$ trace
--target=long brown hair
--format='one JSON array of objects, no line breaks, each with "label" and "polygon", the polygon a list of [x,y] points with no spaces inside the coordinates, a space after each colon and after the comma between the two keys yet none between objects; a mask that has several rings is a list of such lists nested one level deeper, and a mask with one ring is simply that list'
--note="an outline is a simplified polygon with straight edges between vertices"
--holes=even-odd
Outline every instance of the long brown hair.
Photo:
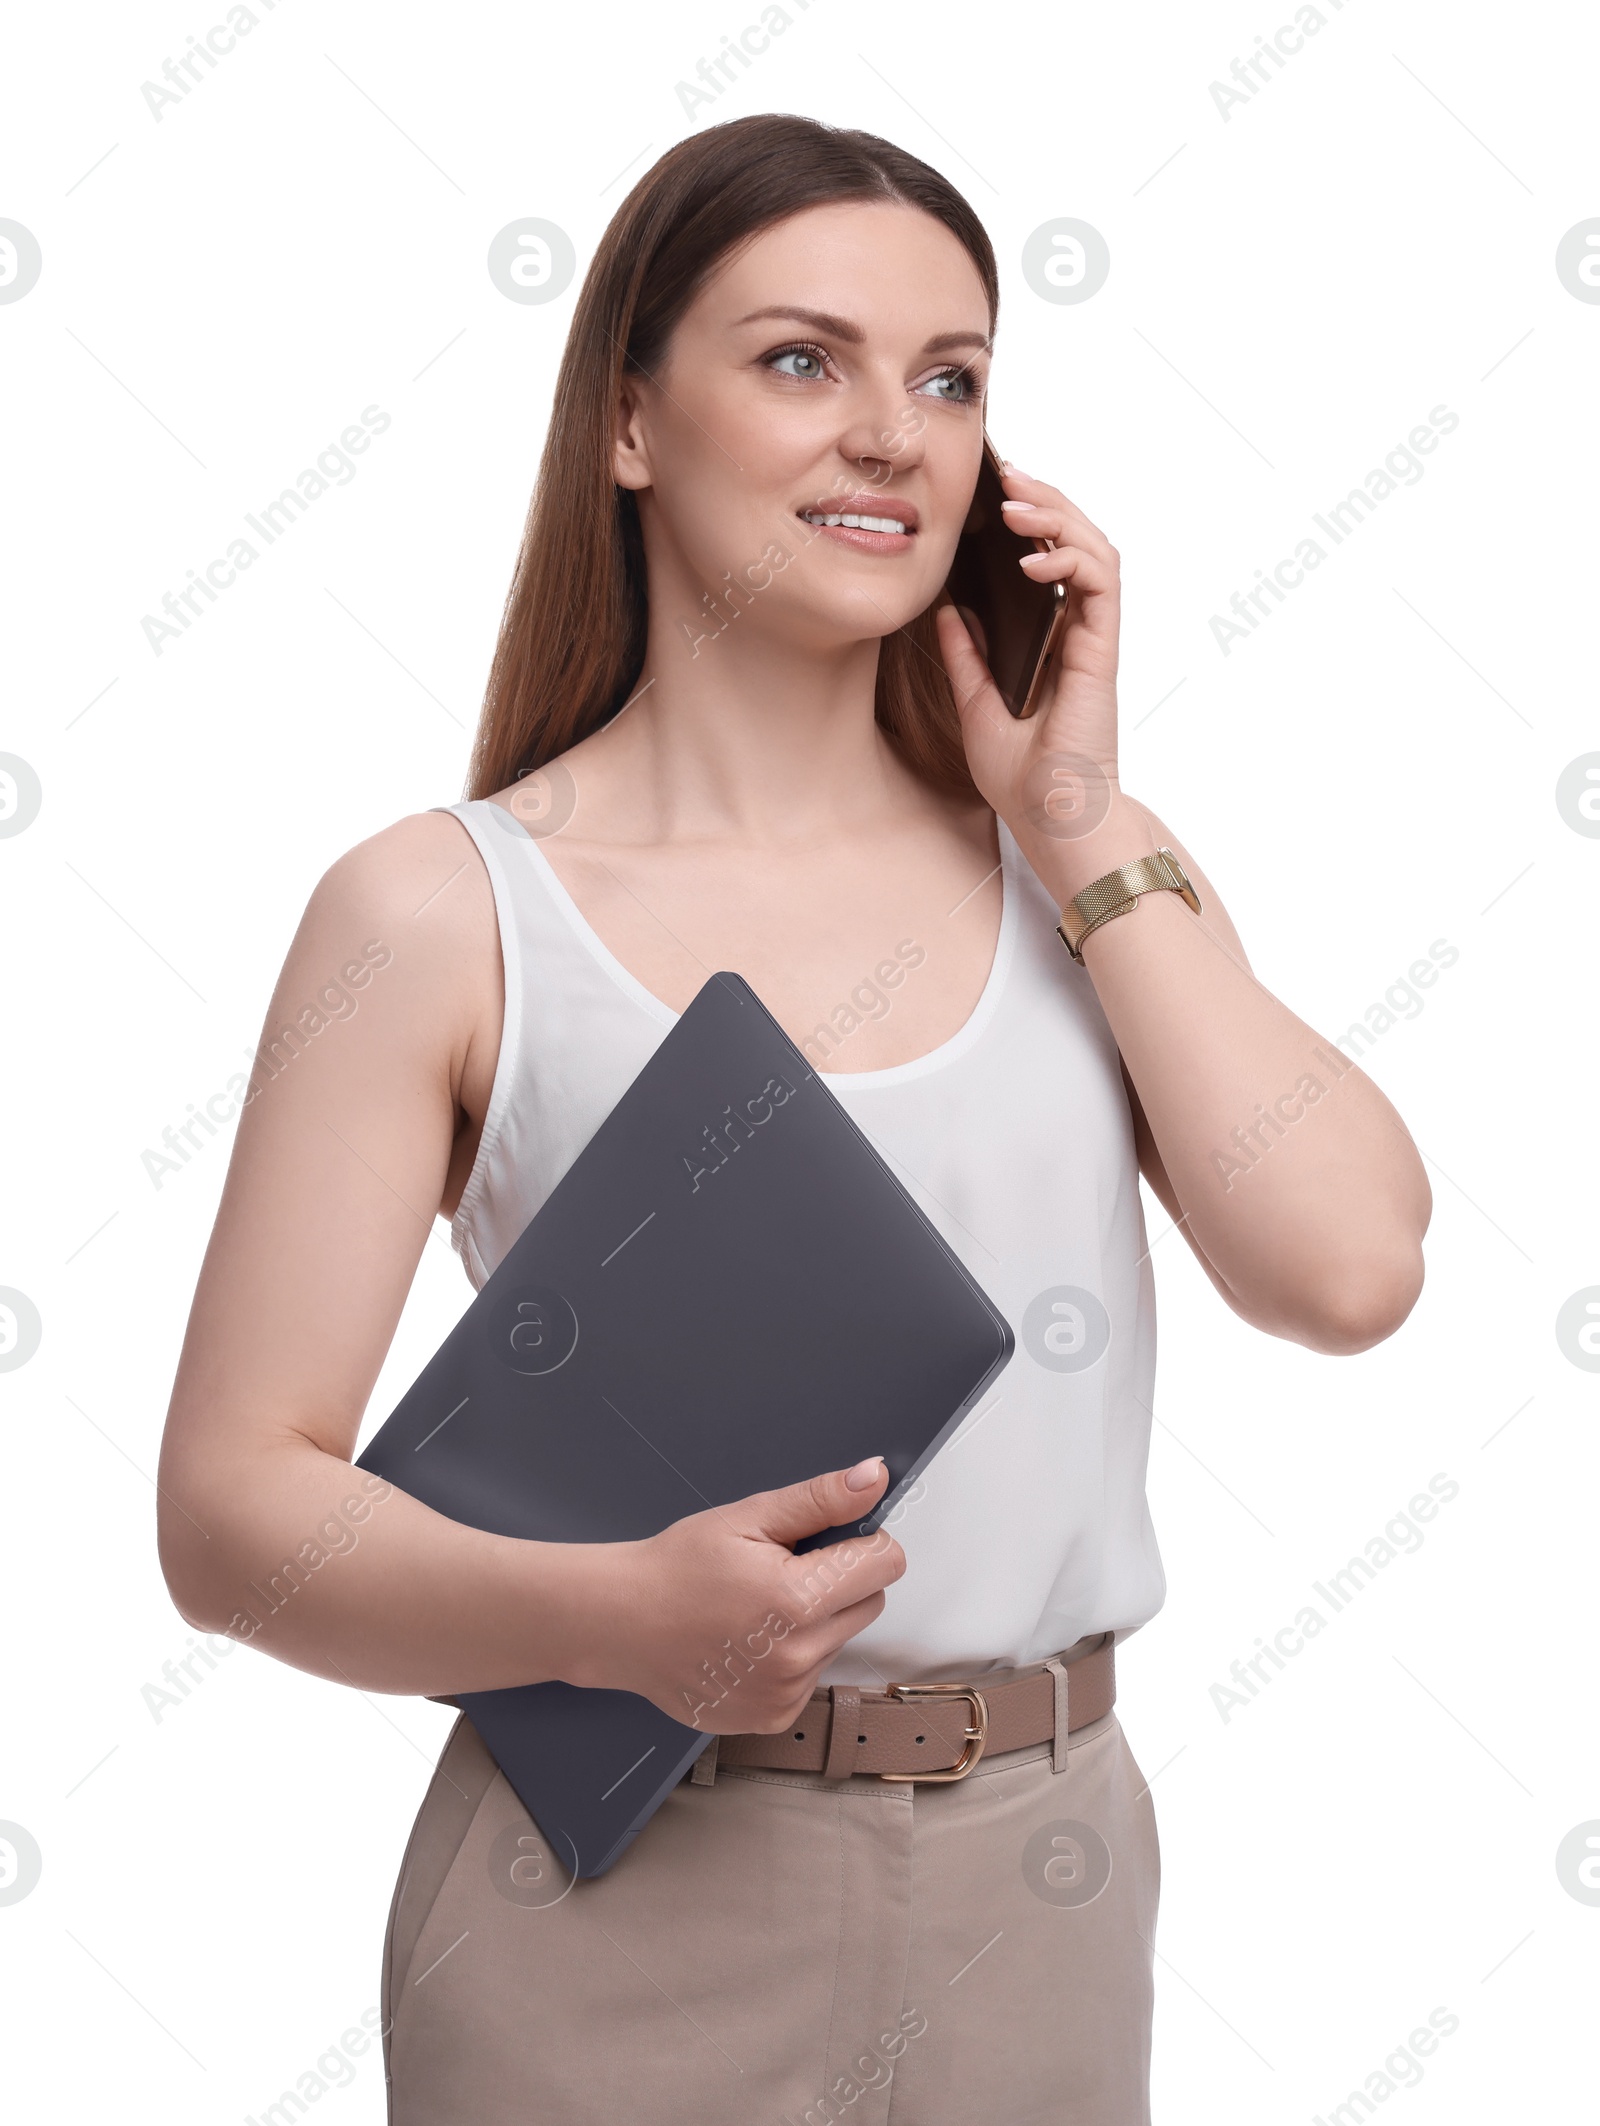
[{"label": "long brown hair", "polygon": [[[629,192],[601,239],[580,291],[559,372],[548,434],[496,646],[470,764],[467,795],[478,799],[506,786],[602,726],[629,699],[643,665],[648,614],[645,561],[635,495],[615,485],[610,469],[617,401],[624,374],[652,375],[665,356],[671,332],[709,275],[733,247],[800,209],[844,200],[887,200],[919,207],[948,227],[970,254],[987,296],[991,336],[998,307],[998,277],[992,247],[971,205],[936,170],[875,135],[789,115],[758,115],[711,128],[671,148]],[[939,787],[975,796],[930,608],[881,643],[875,698],[876,719],[911,767]]]}]

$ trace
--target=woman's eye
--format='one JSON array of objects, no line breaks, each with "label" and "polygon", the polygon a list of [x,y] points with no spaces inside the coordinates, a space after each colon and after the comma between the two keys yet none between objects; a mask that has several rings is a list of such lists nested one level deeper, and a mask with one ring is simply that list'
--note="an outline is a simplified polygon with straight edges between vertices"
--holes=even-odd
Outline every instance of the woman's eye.
[{"label": "woman's eye", "polygon": [[928,379],[918,388],[929,395],[938,396],[956,403],[963,403],[977,398],[979,394],[977,379],[970,370],[956,370],[940,373]]},{"label": "woman's eye", "polygon": [[819,349],[795,347],[779,351],[769,359],[775,370],[804,381],[818,380],[826,374],[825,358]]}]

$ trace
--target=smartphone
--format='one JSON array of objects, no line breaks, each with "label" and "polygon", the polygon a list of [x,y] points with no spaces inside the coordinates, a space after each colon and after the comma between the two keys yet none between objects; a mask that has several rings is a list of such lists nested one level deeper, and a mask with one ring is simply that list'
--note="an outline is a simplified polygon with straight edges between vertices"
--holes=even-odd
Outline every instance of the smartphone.
[{"label": "smartphone", "polygon": [[[1067,619],[1067,586],[1036,583],[1018,565],[1026,544],[1006,523],[1000,506],[1005,499],[999,454],[985,435],[982,461],[971,507],[939,602],[952,601],[961,613],[1012,716],[1026,719],[1036,711],[1041,680]],[[1031,541],[1035,550],[1052,550],[1054,542],[1041,538]]]}]

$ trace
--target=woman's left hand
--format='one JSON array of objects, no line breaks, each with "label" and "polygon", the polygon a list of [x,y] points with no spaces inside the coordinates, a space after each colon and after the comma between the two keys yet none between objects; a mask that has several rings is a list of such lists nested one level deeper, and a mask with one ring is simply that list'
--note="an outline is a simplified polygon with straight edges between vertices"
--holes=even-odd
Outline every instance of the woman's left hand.
[{"label": "woman's left hand", "polygon": [[[1120,556],[1105,535],[1060,490],[1014,469],[1005,473],[1006,521],[1018,535],[1019,566],[1036,581],[1068,585],[1068,619],[1040,687],[1036,712],[1025,721],[1012,717],[955,607],[941,605],[936,616],[943,655],[960,713],[968,764],[981,794],[1025,846],[1040,835],[1057,844],[1072,839],[1072,807],[1102,816],[1118,802],[1116,681],[1120,619]],[[1028,543],[1033,537],[1053,540],[1054,552],[1035,552]],[[1086,785],[1074,790],[1072,762]]]}]

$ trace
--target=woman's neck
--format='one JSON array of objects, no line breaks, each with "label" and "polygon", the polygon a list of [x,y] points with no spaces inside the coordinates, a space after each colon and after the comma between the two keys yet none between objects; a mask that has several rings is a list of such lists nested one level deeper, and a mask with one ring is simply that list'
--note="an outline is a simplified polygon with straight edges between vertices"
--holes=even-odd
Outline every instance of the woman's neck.
[{"label": "woman's neck", "polygon": [[654,601],[645,661],[628,708],[584,746],[603,781],[608,838],[653,842],[710,838],[761,843],[834,839],[928,798],[925,788],[901,761],[874,718],[878,642],[872,638],[824,650],[774,639],[746,611],[718,623],[705,613],[686,626],[665,601]]}]

